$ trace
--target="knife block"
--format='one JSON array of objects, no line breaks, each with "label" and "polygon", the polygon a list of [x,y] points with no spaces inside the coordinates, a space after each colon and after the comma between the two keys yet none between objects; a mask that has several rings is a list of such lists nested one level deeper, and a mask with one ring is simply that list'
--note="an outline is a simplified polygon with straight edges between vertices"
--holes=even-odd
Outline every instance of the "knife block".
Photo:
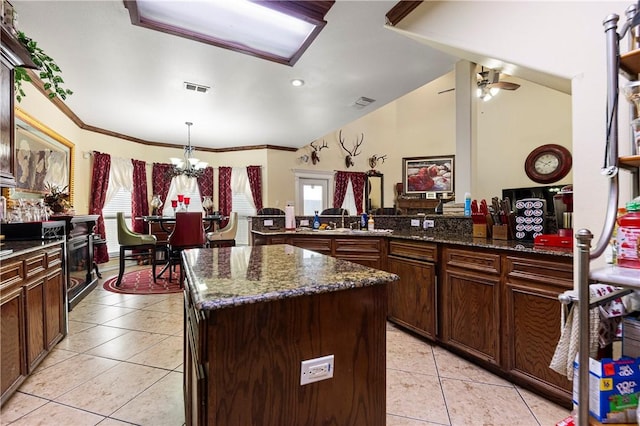
[{"label": "knife block", "polygon": [[485,224],[473,224],[473,237],[476,238],[486,238],[487,236],[487,225]]},{"label": "knife block", "polygon": [[502,240],[507,240],[509,239],[508,226],[506,225],[493,225],[492,230],[493,239]]}]

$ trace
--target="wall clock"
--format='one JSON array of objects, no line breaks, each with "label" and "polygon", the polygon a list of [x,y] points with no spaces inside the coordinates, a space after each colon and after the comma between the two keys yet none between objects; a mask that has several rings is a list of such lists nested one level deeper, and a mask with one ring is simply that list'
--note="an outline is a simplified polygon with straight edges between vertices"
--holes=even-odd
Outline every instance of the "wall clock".
[{"label": "wall clock", "polygon": [[527,175],[530,179],[538,183],[546,184],[555,182],[565,177],[569,172],[572,166],[572,157],[570,152],[565,147],[555,144],[547,144],[534,149],[527,157],[525,161],[524,168]]}]

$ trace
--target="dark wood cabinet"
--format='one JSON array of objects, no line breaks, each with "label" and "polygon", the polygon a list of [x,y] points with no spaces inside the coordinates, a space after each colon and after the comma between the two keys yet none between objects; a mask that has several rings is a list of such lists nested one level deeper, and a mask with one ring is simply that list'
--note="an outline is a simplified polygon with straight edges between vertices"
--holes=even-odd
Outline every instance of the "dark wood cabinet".
[{"label": "dark wood cabinet", "polygon": [[432,340],[436,340],[437,330],[437,304],[436,275],[437,245],[433,243],[420,243],[397,240],[390,240],[388,249],[387,270],[399,276],[400,280],[388,286],[389,311],[388,319]]},{"label": "dark wood cabinet", "polygon": [[65,292],[63,268],[63,253],[62,242],[54,242],[45,247],[38,249],[3,260],[0,269],[0,290],[1,352],[2,356],[1,371],[1,402],[3,405],[27,376],[32,372],[48,353],[66,334],[65,313]]},{"label": "dark wood cabinet", "polygon": [[14,69],[17,67],[36,68],[28,52],[13,35],[7,27],[0,23],[1,40],[0,49],[0,187],[16,187],[16,179],[14,140]]},{"label": "dark wood cabinet", "polygon": [[506,256],[504,260],[505,273],[503,331],[504,368],[515,381],[528,384],[558,402],[566,404],[572,390],[572,383],[566,377],[548,368],[561,333],[560,317],[561,303],[558,299],[558,295],[573,288],[573,267],[571,259],[558,259],[546,257],[532,257]]},{"label": "dark wood cabinet", "polygon": [[442,280],[442,334],[441,338],[443,343],[462,351],[480,360],[496,365],[500,365],[500,271],[500,255],[489,252],[445,247],[443,251]]}]

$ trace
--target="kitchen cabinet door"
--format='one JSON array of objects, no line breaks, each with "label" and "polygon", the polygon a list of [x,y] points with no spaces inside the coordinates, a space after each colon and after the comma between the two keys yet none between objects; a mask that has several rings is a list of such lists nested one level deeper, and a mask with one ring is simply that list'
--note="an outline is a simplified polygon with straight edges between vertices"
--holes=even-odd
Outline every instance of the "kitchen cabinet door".
[{"label": "kitchen cabinet door", "polygon": [[480,360],[496,365],[500,365],[500,305],[499,301],[500,279],[500,259],[497,254],[468,250],[453,249],[446,247],[443,254],[442,289],[442,342]]},{"label": "kitchen cabinet door", "polygon": [[435,272],[436,266],[432,263],[421,262],[394,256],[389,256],[387,260],[387,270],[399,276],[399,281],[388,285],[389,310],[388,319],[396,324],[406,327],[419,334],[435,341],[437,330],[436,318],[437,306]]},{"label": "kitchen cabinet door", "polygon": [[4,403],[24,380],[28,374],[25,356],[26,348],[24,332],[24,295],[21,285],[15,285],[2,290],[0,305],[0,324],[1,328],[0,337],[0,348],[1,364],[2,370],[0,375],[1,391],[1,402]]},{"label": "kitchen cabinet door", "polygon": [[504,337],[504,369],[517,379],[535,388],[557,402],[566,405],[570,400],[572,384],[567,378],[549,368],[560,334],[560,317],[561,303],[558,299],[558,295],[573,288],[573,269],[571,259],[561,261],[542,258],[512,257],[508,255],[505,260],[506,278],[505,282]]}]

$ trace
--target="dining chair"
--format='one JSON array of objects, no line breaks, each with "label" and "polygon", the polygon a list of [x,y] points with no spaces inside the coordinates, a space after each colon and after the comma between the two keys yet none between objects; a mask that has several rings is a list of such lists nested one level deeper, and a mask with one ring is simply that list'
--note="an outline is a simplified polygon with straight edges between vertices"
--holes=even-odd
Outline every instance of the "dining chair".
[{"label": "dining chair", "polygon": [[180,265],[180,286],[182,287],[184,279],[184,268],[182,264],[181,254],[184,249],[191,248],[200,248],[205,246],[205,240],[203,224],[202,213],[198,212],[177,212],[175,216],[176,221],[173,230],[168,238],[169,264],[169,281],[172,281],[172,275],[176,265]]},{"label": "dining chair", "polygon": [[323,210],[320,215],[343,215],[343,214],[348,216],[349,214],[348,210],[347,209],[339,208],[329,208]]},{"label": "dining chair", "polygon": [[238,221],[237,216],[237,212],[231,212],[230,216],[229,221],[225,227],[217,231],[213,232],[208,232],[206,235],[207,242],[209,247],[235,246],[235,237],[236,237]]},{"label": "dining chair", "polygon": [[275,215],[284,216],[285,212],[282,210],[278,208],[264,207],[257,211],[257,215],[259,216],[266,215]]},{"label": "dining chair", "polygon": [[[117,226],[118,242],[120,246],[119,255],[119,274],[115,285],[118,287],[121,283],[125,267],[125,260],[137,260],[142,256],[149,256],[152,264],[153,279],[156,283],[156,257],[157,241],[154,235],[143,234],[134,232],[130,230],[125,220],[124,212],[117,212]],[[131,251],[133,253],[126,254],[127,251]],[[148,253],[142,253],[139,251],[145,251]]]}]

